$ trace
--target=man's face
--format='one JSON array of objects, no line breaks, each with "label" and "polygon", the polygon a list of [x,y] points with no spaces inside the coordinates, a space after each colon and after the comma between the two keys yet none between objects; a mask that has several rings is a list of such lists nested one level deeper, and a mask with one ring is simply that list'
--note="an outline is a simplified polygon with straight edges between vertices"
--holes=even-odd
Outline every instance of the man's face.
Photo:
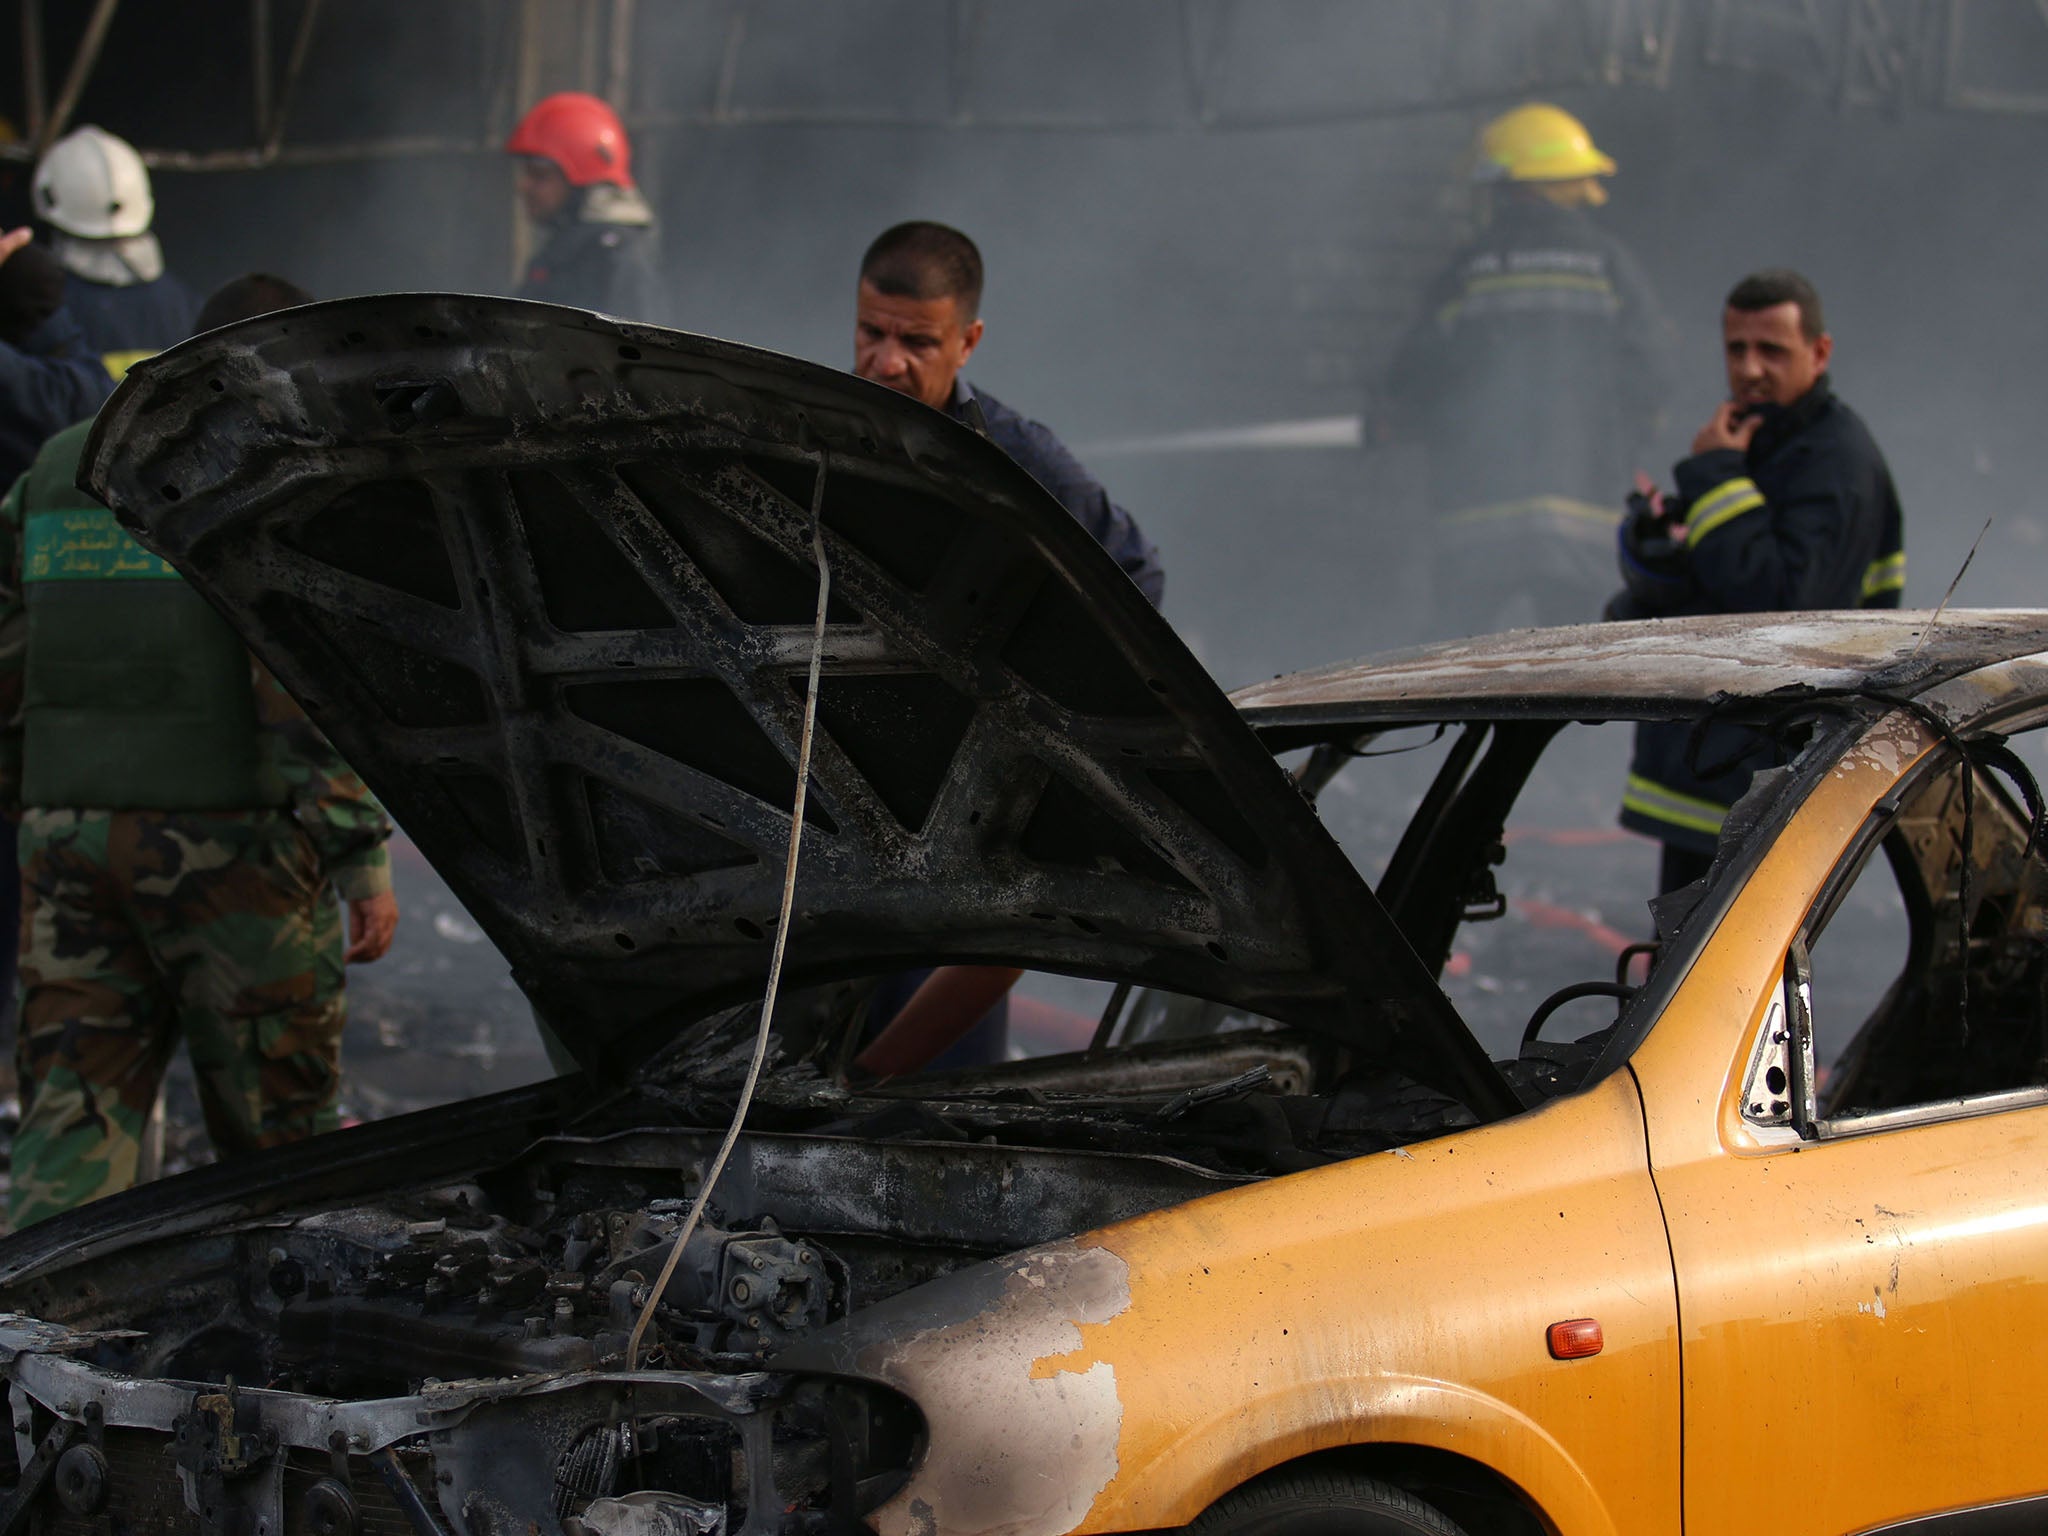
[{"label": "man's face", "polygon": [[961,303],[955,298],[921,299],[883,294],[864,279],[858,287],[854,371],[858,376],[904,393],[934,408],[943,409],[951,398],[955,379],[980,340],[984,328],[981,319],[963,320]]},{"label": "man's face", "polygon": [[517,171],[517,193],[526,215],[533,222],[543,224],[553,222],[564,209],[572,189],[565,175],[554,162],[540,156],[521,156]]},{"label": "man's face", "polygon": [[1789,301],[1764,309],[1752,311],[1725,309],[1723,321],[1724,353],[1731,399],[1741,405],[1791,405],[1807,393],[1827,367],[1833,345],[1829,334],[1809,339],[1802,330],[1798,305]]}]

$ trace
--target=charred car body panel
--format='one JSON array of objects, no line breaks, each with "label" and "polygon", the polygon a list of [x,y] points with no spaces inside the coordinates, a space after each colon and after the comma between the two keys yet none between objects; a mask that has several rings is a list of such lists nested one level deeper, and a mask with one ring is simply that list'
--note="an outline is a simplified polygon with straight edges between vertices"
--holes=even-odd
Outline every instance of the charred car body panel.
[{"label": "charred car body panel", "polygon": [[[1772,1505],[1779,1529],[1836,1531],[2048,1492],[2034,1407],[2045,1174],[1999,1162],[1994,1139],[2048,1143],[2048,1087],[1874,1135],[1843,1119],[1820,1141],[1749,1106],[1761,1062],[1784,1063],[1789,980],[1847,859],[1880,833],[1936,871],[1954,818],[1888,822],[1949,741],[2048,706],[2042,615],[1709,621],[1503,636],[1247,689],[1241,721],[1099,550],[986,443],[885,392],[764,354],[534,306],[429,296],[317,306],[200,342],[135,371],[96,430],[93,485],[213,597],[342,744],[483,919],[595,1075],[356,1130],[101,1202],[0,1243],[0,1346],[15,1431],[0,1536],[33,1519],[56,1531],[351,1536],[764,1536],[872,1528],[885,1536],[1061,1536],[1173,1526],[1276,1468],[1356,1469],[1416,1492],[1483,1532],[1748,1530],[1756,1515],[1727,1466],[1778,1466],[1812,1424],[1863,1415],[1810,1497]],[[1686,717],[1799,722],[1791,758],[1732,817],[1721,860],[1612,1026],[1488,1064],[1433,979],[1530,769],[1568,719]],[[952,959],[1005,961],[1183,992],[1233,1019],[1221,1033],[1098,1041],[1075,1055],[862,1088],[832,1070],[860,1017],[858,973]],[[818,776],[776,1055],[729,1170],[660,1297],[650,1295],[733,1104],[771,931],[815,571],[807,554],[815,503],[834,574]],[[1391,722],[1458,731],[1375,895],[1270,753],[1300,745],[1343,756]],[[1980,1013],[2043,979],[2026,937],[2048,912],[2016,802],[1985,788],[1975,837],[1996,852],[1971,903],[1936,900],[1915,953],[1986,946]],[[1969,1352],[1918,1348],[1950,1309],[2022,1364],[1965,1414]],[[1592,1317],[1604,1332],[1597,1356],[1555,1359],[1549,1325]],[[658,1370],[621,1370],[625,1329],[651,1303]],[[1846,1193],[1888,1212],[1887,1249],[1860,1250]],[[1930,1181],[1923,1131],[1990,1170]],[[1886,1449],[1900,1415],[1940,1442],[1929,1458]],[[1940,1211],[1885,1204],[1900,1179]],[[1744,1308],[1752,1271],[1778,1310]]]},{"label": "charred car body panel", "polygon": [[810,550],[814,506],[834,577],[802,902],[788,937],[790,986],[883,966],[1002,955],[1055,968],[1102,966],[1370,1043],[1486,1116],[1517,1105],[1348,863],[1178,638],[1071,516],[988,441],[895,392],[787,358],[535,304],[426,296],[337,302],[250,323],[158,359],[100,416],[82,474],[147,542],[202,584],[369,781],[505,952],[530,994],[583,1060],[616,1069],[637,1036],[666,1038],[680,1019],[756,993],[775,923],[817,574]]}]

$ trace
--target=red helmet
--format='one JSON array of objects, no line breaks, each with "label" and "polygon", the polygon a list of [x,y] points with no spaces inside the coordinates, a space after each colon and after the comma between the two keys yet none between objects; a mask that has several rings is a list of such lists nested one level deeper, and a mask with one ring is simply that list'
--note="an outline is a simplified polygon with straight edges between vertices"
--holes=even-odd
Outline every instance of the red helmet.
[{"label": "red helmet", "polygon": [[595,96],[578,92],[560,92],[544,98],[525,114],[506,142],[505,149],[511,154],[544,158],[558,166],[571,185],[581,187],[605,182],[631,188],[629,138],[611,106]]}]

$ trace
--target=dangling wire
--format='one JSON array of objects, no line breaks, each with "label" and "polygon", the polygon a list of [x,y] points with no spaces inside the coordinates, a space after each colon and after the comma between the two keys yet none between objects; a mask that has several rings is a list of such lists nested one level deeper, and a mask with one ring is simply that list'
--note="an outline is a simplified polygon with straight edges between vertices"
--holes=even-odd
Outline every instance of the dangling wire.
[{"label": "dangling wire", "polygon": [[796,772],[796,781],[780,908],[752,1057],[730,1125],[629,1336],[624,1364],[629,1372],[637,1368],[640,1349],[649,1326],[742,1131],[765,1060],[791,920],[805,812],[831,578],[822,536],[822,505],[827,472],[826,451],[820,446],[811,512],[812,551],[820,575]]},{"label": "dangling wire", "polygon": [[1908,656],[1908,660],[1916,657],[1939,625],[1949,604],[1993,523],[1996,513],[1994,508],[1967,553],[1961,565],[1949,584],[1937,608]]}]

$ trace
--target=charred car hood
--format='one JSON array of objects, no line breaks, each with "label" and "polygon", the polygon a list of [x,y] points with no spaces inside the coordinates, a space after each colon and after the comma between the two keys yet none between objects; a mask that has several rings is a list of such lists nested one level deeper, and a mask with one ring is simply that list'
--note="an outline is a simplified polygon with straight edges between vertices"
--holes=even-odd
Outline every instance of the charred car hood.
[{"label": "charred car hood", "polygon": [[136,367],[97,419],[80,478],[206,594],[325,729],[508,957],[520,982],[586,1065],[616,1072],[705,1013],[758,993],[777,916],[817,577],[810,550],[814,499],[833,580],[812,786],[785,985],[957,959],[1116,975],[1341,1034],[1487,1115],[1513,1111],[1513,1098],[1355,870],[1198,662],[1079,523],[992,443],[921,404],[839,372],[739,346],[519,301],[416,294],[322,303],[206,335]]}]

